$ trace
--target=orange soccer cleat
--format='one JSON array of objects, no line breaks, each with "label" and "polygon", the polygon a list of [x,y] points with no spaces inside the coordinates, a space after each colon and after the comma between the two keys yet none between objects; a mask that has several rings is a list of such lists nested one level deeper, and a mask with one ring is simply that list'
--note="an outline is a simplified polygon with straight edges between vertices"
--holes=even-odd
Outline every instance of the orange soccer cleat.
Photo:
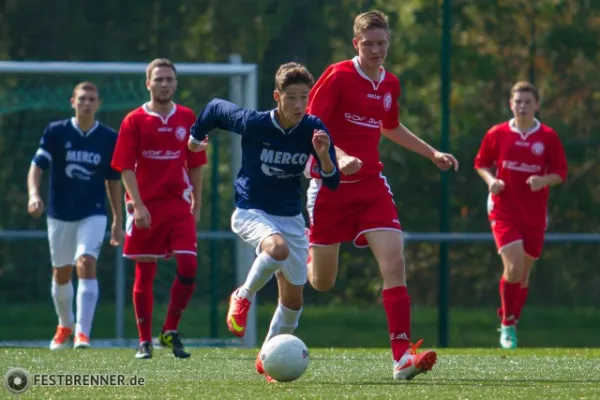
[{"label": "orange soccer cleat", "polygon": [[50,344],[50,350],[56,350],[66,348],[69,340],[73,332],[71,328],[58,325],[57,329],[53,338]]},{"label": "orange soccer cleat", "polygon": [[245,333],[248,313],[250,309],[251,304],[249,300],[245,298],[236,296],[237,290],[231,294],[229,308],[226,320],[229,331],[233,333],[236,336],[243,337]]},{"label": "orange soccer cleat", "polygon": [[90,340],[88,336],[83,333],[79,332],[81,333],[76,334],[74,342],[74,349],[85,349],[90,347]]},{"label": "orange soccer cleat", "polygon": [[260,358],[260,351],[256,359],[255,364],[255,368],[258,374],[265,375],[267,382],[272,383],[277,382],[275,379],[265,373],[262,361]]}]

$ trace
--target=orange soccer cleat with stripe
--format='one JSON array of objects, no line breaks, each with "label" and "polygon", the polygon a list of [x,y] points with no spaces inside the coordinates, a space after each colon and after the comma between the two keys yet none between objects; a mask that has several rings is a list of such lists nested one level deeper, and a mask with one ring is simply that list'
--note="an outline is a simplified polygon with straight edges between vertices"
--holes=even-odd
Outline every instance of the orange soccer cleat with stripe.
[{"label": "orange soccer cleat with stripe", "polygon": [[422,343],[422,338],[414,345],[411,344],[408,350],[400,360],[394,362],[393,378],[396,380],[411,380],[418,375],[430,371],[433,367],[437,360],[437,355],[435,351],[431,350],[427,350],[417,354],[417,350]]},{"label": "orange soccer cleat with stripe", "polygon": [[245,298],[236,296],[237,290],[231,294],[228,312],[226,320],[229,331],[238,337],[243,337],[246,331],[247,317],[251,304],[249,300]]}]

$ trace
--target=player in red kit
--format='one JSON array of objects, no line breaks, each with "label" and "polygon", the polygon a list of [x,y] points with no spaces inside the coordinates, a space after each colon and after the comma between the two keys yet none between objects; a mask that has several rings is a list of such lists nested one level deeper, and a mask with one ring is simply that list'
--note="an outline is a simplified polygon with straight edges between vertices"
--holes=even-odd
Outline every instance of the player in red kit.
[{"label": "player in red kit", "polygon": [[[517,348],[516,326],[527,297],[530,273],[534,263],[541,256],[547,222],[548,187],[565,181],[567,172],[567,163],[564,150],[558,135],[553,129],[539,122],[535,117],[539,104],[539,91],[529,82],[518,82],[511,90],[510,107],[515,117],[509,121],[492,127],[485,135],[475,161],[475,168],[489,188],[488,211],[492,231],[504,268],[500,284],[501,308],[499,312],[501,319],[500,347],[507,349]],[[494,166],[496,170],[495,176],[491,171]]]},{"label": "player in red kit", "polygon": [[136,358],[152,358],[152,329],[153,285],[158,259],[166,259],[174,254],[177,262],[177,275],[172,285],[167,316],[158,340],[161,344],[172,349],[174,356],[185,359],[190,356],[182,344],[177,330],[180,318],[193,293],[197,266],[196,245],[196,223],[200,216],[202,173],[201,168],[207,161],[205,152],[193,153],[187,149],[190,128],[195,121],[195,113],[188,108],[173,103],[172,98],[177,87],[176,70],[172,62],[166,59],[156,59],[148,65],[146,73],[146,84],[152,100],[127,114],[121,125],[112,162],[112,167],[122,172],[122,179],[126,189],[127,218],[124,256],[136,261],[133,299],[140,341]]},{"label": "player in red kit", "polygon": [[308,112],[320,118],[328,128],[335,144],[339,168],[344,175],[341,184],[335,192],[322,185],[313,162],[310,172],[312,178],[308,192],[308,209],[311,225],[309,234],[311,247],[308,269],[309,281],[316,290],[327,291],[334,285],[337,273],[340,243],[352,241],[358,247],[370,247],[378,263],[383,280],[383,304],[387,317],[394,363],[393,378],[411,380],[417,375],[431,370],[437,359],[436,353],[432,350],[416,353],[421,341],[413,346],[410,342],[410,299],[406,286],[402,232],[391,190],[382,173],[383,166],[380,160],[378,149],[381,134],[398,144],[428,158],[444,171],[459,165],[453,156],[439,152],[417,137],[399,122],[398,100],[401,91],[399,79],[382,67],[389,45],[390,33],[386,16],[377,10],[357,15],[354,24],[354,46],[358,52],[358,57],[331,65],[321,76],[310,93]]}]

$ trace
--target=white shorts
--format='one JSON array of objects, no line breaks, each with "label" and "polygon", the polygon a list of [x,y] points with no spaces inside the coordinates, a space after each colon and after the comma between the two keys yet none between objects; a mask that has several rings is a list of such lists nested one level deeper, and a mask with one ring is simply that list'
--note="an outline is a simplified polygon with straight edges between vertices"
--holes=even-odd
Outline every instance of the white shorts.
[{"label": "white shorts", "polygon": [[286,278],[291,284],[299,286],[304,285],[307,281],[307,263],[309,243],[305,233],[305,222],[302,214],[293,217],[279,216],[274,216],[260,210],[252,209],[248,210],[236,208],[231,218],[231,223],[232,231],[249,244],[254,247],[257,255],[261,253],[261,243],[268,237],[274,234],[279,234],[286,240],[289,250],[289,257],[283,265],[282,270]]},{"label": "white shorts", "polygon": [[107,217],[103,215],[94,215],[78,221],[64,221],[52,218],[47,218],[48,235],[52,267],[61,267],[69,265],[75,265],[77,259],[83,255],[91,256],[97,260],[106,234]]}]

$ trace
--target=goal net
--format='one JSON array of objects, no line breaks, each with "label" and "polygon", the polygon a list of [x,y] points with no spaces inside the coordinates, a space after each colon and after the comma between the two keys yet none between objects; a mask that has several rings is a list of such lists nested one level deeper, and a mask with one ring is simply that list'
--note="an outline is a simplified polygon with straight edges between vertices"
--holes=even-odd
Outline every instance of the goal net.
[{"label": "goal net", "polygon": [[[70,117],[74,114],[69,101],[74,86],[81,81],[90,81],[98,85],[102,102],[97,118],[118,131],[122,119],[129,111],[148,101],[149,97],[145,84],[145,63],[138,63],[0,62],[0,190],[3,194],[0,199],[0,301],[3,305],[3,323],[0,327],[0,346],[47,346],[56,328],[57,320],[50,295],[51,269],[44,217],[34,221],[26,212],[27,197],[26,178],[28,169],[44,128],[50,121]],[[209,162],[204,171],[203,209],[198,229],[198,270],[193,298],[181,321],[180,331],[188,346],[210,345],[214,346],[239,345],[253,348],[256,344],[255,310],[251,311],[250,326],[243,342],[232,340],[224,322],[229,294],[244,278],[254,256],[252,250],[230,232],[228,217],[233,207],[232,180],[239,169],[240,157],[239,136],[224,132],[213,136],[208,152]],[[132,302],[134,263],[121,257],[122,249],[112,247],[105,241],[98,262],[99,300],[92,330],[93,346],[135,346],[138,341]],[[218,97],[225,98],[248,108],[255,109],[257,100],[256,66],[241,63],[240,57],[232,56],[231,63],[215,64],[176,64],[178,71],[178,90],[173,100],[198,112],[211,98]],[[163,325],[176,268],[175,260],[160,262],[154,286],[155,299],[152,335],[157,335]],[[43,177],[42,194],[47,190],[48,174]],[[74,273],[73,284],[77,290],[77,279]]]}]

